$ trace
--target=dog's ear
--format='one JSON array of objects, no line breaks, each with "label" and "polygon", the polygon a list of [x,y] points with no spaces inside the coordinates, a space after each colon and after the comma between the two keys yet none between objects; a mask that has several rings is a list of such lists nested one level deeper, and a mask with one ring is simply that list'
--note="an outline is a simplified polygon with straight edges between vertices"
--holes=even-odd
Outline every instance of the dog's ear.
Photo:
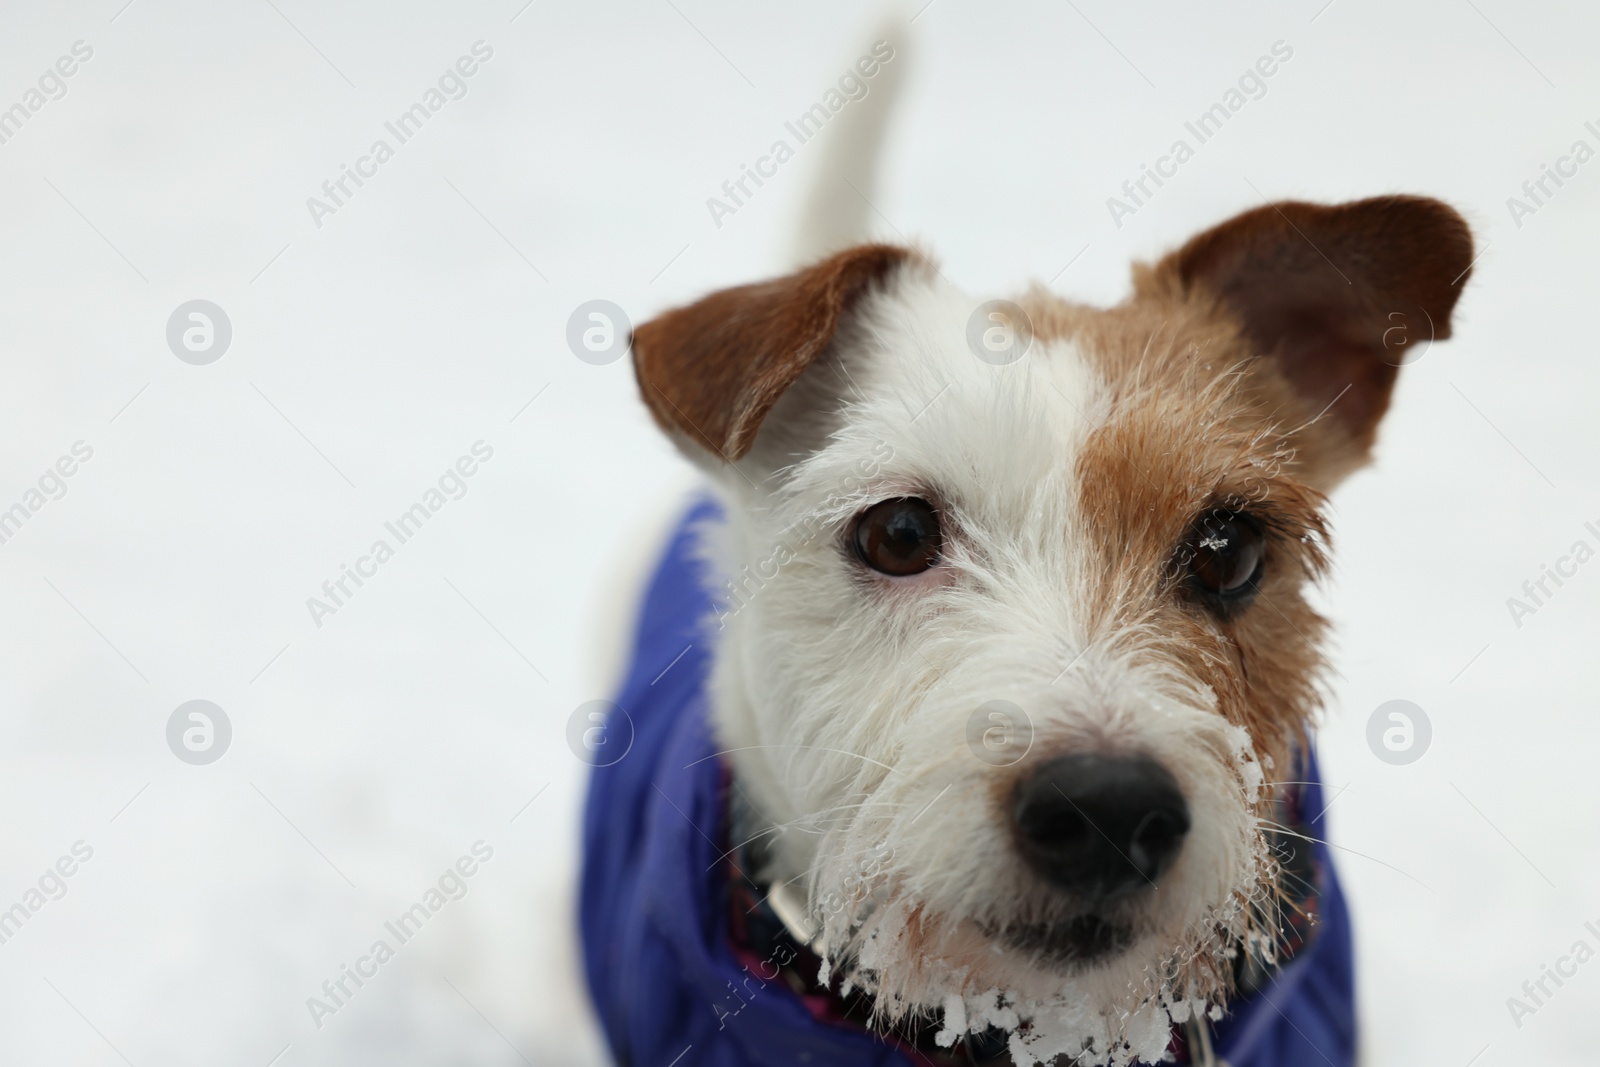
[{"label": "dog's ear", "polygon": [[908,249],[874,243],[848,249],[803,270],[775,280],[719,291],[693,304],[664,313],[634,330],[632,345],[636,372],[645,403],[668,434],[728,463],[738,460],[750,450],[763,421],[778,400],[826,350],[844,316],[859,297],[913,255]]},{"label": "dog's ear", "polygon": [[1333,482],[1366,460],[1401,364],[1436,340],[1451,336],[1451,314],[1473,263],[1472,238],[1465,221],[1449,206],[1427,197],[1387,196],[1331,206],[1285,201],[1249,211],[1197,236],[1135,279],[1138,290],[1216,299],[1236,321],[1256,355],[1265,356],[1290,388],[1296,407],[1278,417],[1318,421],[1298,444],[1320,454],[1303,458]]}]

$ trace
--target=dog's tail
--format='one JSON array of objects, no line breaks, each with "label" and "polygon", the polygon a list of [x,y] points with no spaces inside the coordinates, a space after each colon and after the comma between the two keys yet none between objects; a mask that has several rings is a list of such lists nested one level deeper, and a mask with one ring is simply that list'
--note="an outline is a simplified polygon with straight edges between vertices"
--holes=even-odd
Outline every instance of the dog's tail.
[{"label": "dog's tail", "polygon": [[[809,193],[802,208],[793,242],[795,263],[804,264],[879,234],[898,239],[875,205],[881,150],[887,124],[907,72],[910,28],[904,12],[897,4],[882,20],[867,47],[851,57],[831,92],[847,101],[815,137],[821,152],[816,154]],[[854,96],[863,89],[851,89],[851,81],[864,88],[865,96]]]}]

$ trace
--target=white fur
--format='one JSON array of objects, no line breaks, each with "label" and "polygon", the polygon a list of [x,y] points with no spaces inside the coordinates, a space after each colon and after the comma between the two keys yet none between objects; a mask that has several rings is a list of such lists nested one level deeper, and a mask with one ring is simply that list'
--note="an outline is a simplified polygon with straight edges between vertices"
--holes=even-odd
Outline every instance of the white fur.
[{"label": "white fur", "polygon": [[[1014,1028],[1013,1055],[1021,1065],[1084,1050],[1086,1064],[1161,1058],[1171,1024],[1220,993],[1196,960],[1220,955],[1258,902],[1264,861],[1252,809],[1262,778],[1244,733],[1217,715],[1213,694],[1187,673],[1153,627],[1094,628],[1086,596],[1089,552],[1074,469],[1087,436],[1108,417],[1111,392],[1072,344],[1040,342],[1017,364],[996,367],[973,356],[964,335],[977,303],[922,269],[908,267],[859,304],[824,361],[813,367],[770,416],[751,455],[717,476],[728,519],[713,547],[723,599],[712,692],[717,736],[772,841],[775,868],[762,875],[806,886],[834,968],[875,993],[881,1015],[943,1012],[946,1039],[993,1022]],[[1142,754],[1161,762],[1176,778],[1190,807],[1193,826],[1175,867],[1125,907],[1137,935],[1132,947],[1102,964],[1070,973],[1002,942],[1000,931],[1070,915],[1066,901],[1021,862],[1007,829],[1009,784],[1037,760],[1073,751]],[[935,500],[947,538],[941,565],[911,580],[867,579],[841,548],[849,520],[868,504],[906,494]],[[967,748],[968,717],[995,698],[1022,706],[1033,723],[1034,749],[1018,767],[996,769]]]}]

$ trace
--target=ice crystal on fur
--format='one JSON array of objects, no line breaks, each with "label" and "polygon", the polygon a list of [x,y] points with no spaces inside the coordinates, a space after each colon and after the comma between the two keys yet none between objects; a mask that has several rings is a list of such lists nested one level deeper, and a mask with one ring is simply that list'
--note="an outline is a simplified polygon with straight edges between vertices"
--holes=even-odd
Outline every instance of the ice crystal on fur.
[{"label": "ice crystal on fur", "polygon": [[[836,840],[838,848],[817,878],[817,886],[839,884],[849,889],[822,892],[834,906],[823,918],[823,984],[837,971],[844,989],[859,988],[874,995],[875,1023],[886,1029],[917,1017],[943,1022],[935,1040],[942,1048],[993,1026],[1009,1033],[1009,1051],[1018,1067],[1049,1063],[1064,1055],[1083,1067],[1119,1067],[1162,1060],[1174,1025],[1221,1006],[1231,990],[1231,961],[1242,947],[1270,965],[1277,935],[1262,925],[1277,896],[1277,867],[1260,833],[1253,828],[1243,833],[1247,868],[1237,889],[1175,930],[1150,930],[1123,956],[1065,972],[999,951],[981,930],[985,916],[936,911],[917,898],[910,873],[885,864],[883,843],[863,847],[862,837],[882,830],[868,805]],[[1265,778],[1243,729],[1223,727],[1226,760],[1238,803],[1253,809],[1261,799]],[[878,877],[862,877],[863,867],[837,857],[867,855]]]}]

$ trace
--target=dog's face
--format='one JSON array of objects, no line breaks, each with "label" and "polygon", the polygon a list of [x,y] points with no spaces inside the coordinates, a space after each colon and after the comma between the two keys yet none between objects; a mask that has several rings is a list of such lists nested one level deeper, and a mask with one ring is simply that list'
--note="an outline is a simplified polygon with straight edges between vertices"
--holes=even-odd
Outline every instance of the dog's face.
[{"label": "dog's face", "polygon": [[1037,290],[1019,300],[1027,324],[994,320],[1033,339],[998,361],[982,345],[985,315],[913,252],[864,245],[785,279],[716,294],[638,329],[633,344],[644,397],[667,431],[714,472],[729,512],[719,559],[725,580],[714,691],[719,739],[772,836],[773,879],[805,885],[832,964],[873,993],[883,1018],[943,1008],[948,1032],[1009,1025],[1018,1062],[1088,1049],[1093,1063],[1162,1052],[1172,1019],[1225,996],[1234,948],[1270,953],[1274,932],[1256,928],[1277,885],[1259,817],[1274,782],[1288,778],[1315,704],[1322,622],[1302,594],[1324,564],[1323,493],[1365,460],[1407,346],[1443,336],[1471,259],[1471,237],[1455,213],[1435,201],[1391,197],[1333,208],[1284,203],[1239,216],[1136,275],[1133,298],[1110,310],[1082,308]]}]

